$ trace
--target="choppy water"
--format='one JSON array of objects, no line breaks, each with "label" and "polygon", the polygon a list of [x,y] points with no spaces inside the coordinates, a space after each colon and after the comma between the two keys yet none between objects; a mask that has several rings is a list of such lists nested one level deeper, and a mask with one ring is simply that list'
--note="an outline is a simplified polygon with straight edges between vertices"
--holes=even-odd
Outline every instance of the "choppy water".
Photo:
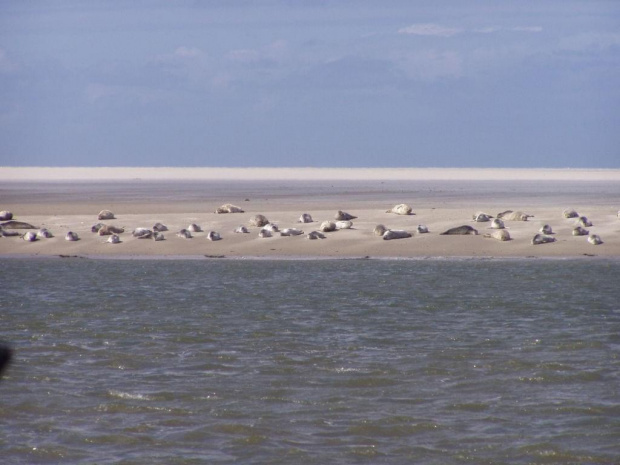
[{"label": "choppy water", "polygon": [[578,464],[620,464],[620,262],[600,260],[308,261],[192,261],[49,259],[1,260],[0,338],[12,344],[16,358],[0,383],[0,453],[2,463],[124,464],[271,463]]}]

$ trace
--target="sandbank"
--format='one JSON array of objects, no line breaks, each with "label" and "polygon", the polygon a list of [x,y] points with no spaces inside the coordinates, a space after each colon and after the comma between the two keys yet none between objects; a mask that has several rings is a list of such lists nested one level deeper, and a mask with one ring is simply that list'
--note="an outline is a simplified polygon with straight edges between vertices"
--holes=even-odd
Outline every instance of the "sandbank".
[{"label": "sandbank", "polygon": [[[30,243],[15,237],[0,238],[0,257],[54,256],[172,258],[222,257],[229,258],[389,258],[488,257],[507,258],[620,257],[620,170],[426,169],[238,168],[0,168],[0,210],[11,210],[17,219],[51,230],[55,237]],[[357,216],[351,229],[326,233],[326,239],[308,240],[305,236],[258,238],[259,229],[247,225],[251,216],[260,213],[281,228],[296,227],[307,233],[317,229],[323,220],[332,220],[339,209]],[[512,241],[502,242],[482,237],[490,230],[490,223],[474,223],[471,216],[479,210],[494,215],[505,210],[520,210],[535,216],[524,222],[506,222]],[[110,244],[90,230],[102,209],[114,211],[116,219],[102,222],[125,228],[120,244]],[[583,237],[571,236],[575,220],[563,218],[562,211],[570,206],[594,222],[589,231],[603,238],[604,244],[593,246]],[[158,242],[133,238],[130,231],[138,227],[151,228],[157,221],[167,225],[166,240]],[[386,241],[372,234],[376,224],[412,232],[412,238]],[[556,242],[532,246],[531,240],[544,223],[552,226]],[[443,236],[441,232],[459,225],[471,225],[480,232],[478,236]],[[205,232],[194,234],[194,239],[181,239],[174,234],[191,223],[198,223]],[[413,215],[399,216],[385,211],[401,202],[413,207]],[[226,202],[244,208],[244,213],[216,214],[214,210]],[[80,241],[67,243],[63,238],[68,230],[79,233]],[[301,213],[310,213],[315,221],[307,224],[296,223]],[[205,239],[209,230],[220,232],[222,240],[214,242]],[[429,226],[429,234],[415,233],[418,224]],[[240,224],[248,226],[248,234],[232,232]]]}]

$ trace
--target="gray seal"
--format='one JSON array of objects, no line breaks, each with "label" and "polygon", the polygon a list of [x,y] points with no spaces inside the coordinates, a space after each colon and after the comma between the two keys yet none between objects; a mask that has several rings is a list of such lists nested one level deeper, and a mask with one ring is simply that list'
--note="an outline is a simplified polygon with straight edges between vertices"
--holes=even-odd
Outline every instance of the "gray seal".
[{"label": "gray seal", "polygon": [[510,210],[503,212],[496,215],[498,219],[499,218],[509,221],[527,221],[529,218],[535,216],[533,215],[527,214],[521,211],[515,211]]},{"label": "gray seal", "polygon": [[572,235],[575,236],[582,236],[590,234],[588,233],[590,232],[581,226],[576,226],[572,231]]},{"label": "gray seal", "polygon": [[511,237],[509,233],[506,229],[496,229],[490,233],[484,234],[483,237],[488,238],[492,238],[501,241],[507,241],[511,240]]},{"label": "gray seal", "polygon": [[98,215],[98,220],[108,220],[115,219],[115,217],[114,213],[108,210],[102,210]]},{"label": "gray seal", "polygon": [[342,211],[339,210],[336,214],[335,216],[335,220],[340,221],[352,220],[357,218],[357,216],[352,215],[346,212]]},{"label": "gray seal", "polygon": [[113,244],[117,244],[121,242],[120,239],[120,238],[117,234],[114,234],[110,235],[106,242],[109,243]]},{"label": "gray seal", "polygon": [[155,232],[163,232],[168,231],[168,227],[163,224],[158,222],[153,226],[152,230]]},{"label": "gray seal", "polygon": [[393,213],[399,215],[412,215],[412,207],[406,204],[399,204],[386,211],[386,213]]},{"label": "gray seal", "polygon": [[214,231],[209,231],[207,234],[207,239],[211,241],[216,241],[221,240],[221,237],[219,233]]},{"label": "gray seal", "polygon": [[548,235],[551,234],[553,234],[552,227],[548,224],[544,224],[539,230],[540,233]]},{"label": "gray seal", "polygon": [[308,240],[324,239],[327,237],[322,233],[319,231],[312,231],[306,236]]},{"label": "gray seal", "polygon": [[235,233],[249,233],[248,229],[245,226],[241,225],[234,230]]},{"label": "gray seal", "polygon": [[588,218],[584,216],[580,216],[577,221],[575,226],[591,227],[594,225],[593,224]]},{"label": "gray seal", "polygon": [[2,223],[0,225],[3,229],[38,229],[38,228],[28,223],[13,220]]},{"label": "gray seal", "polygon": [[319,228],[320,232],[331,232],[336,230],[336,223],[332,221],[326,221],[322,222]]},{"label": "gray seal", "polygon": [[532,238],[531,243],[534,245],[555,242],[556,240],[553,236],[542,234],[537,234]]},{"label": "gray seal", "polygon": [[464,226],[455,227],[447,230],[442,233],[439,234],[441,235],[477,235],[478,231],[474,228],[468,225],[462,225]]},{"label": "gray seal", "polygon": [[579,216],[577,212],[573,209],[572,208],[568,208],[563,211],[563,217],[568,219],[571,218],[575,218]]},{"label": "gray seal", "polygon": [[34,232],[30,231],[22,235],[22,239],[29,242],[34,242],[38,240],[37,234]]},{"label": "gray seal", "polygon": [[135,229],[132,233],[133,236],[140,239],[147,239],[152,237],[152,231],[146,228],[140,227]]},{"label": "gray seal", "polygon": [[269,224],[269,220],[263,215],[262,214],[258,214],[251,218],[249,222],[250,226],[261,227],[261,228],[268,224]]},{"label": "gray seal", "polygon": [[37,237],[42,238],[52,238],[53,236],[51,232],[47,229],[45,228],[41,228],[37,233]]},{"label": "gray seal", "polygon": [[408,238],[412,237],[412,234],[404,230],[387,230],[383,235],[383,240],[388,240],[399,239]]},{"label": "gray seal", "polygon": [[380,224],[374,227],[373,234],[377,236],[383,236],[383,235],[387,230],[387,228],[382,224]]},{"label": "gray seal", "polygon": [[103,225],[103,226],[99,228],[98,233],[99,236],[111,235],[116,234],[120,234],[124,232],[124,228],[119,228],[112,225]]},{"label": "gray seal", "polygon": [[416,227],[418,233],[421,234],[429,233],[428,227],[425,225],[421,224]]},{"label": "gray seal", "polygon": [[230,204],[225,204],[215,209],[215,213],[219,214],[234,213],[244,213],[244,210],[237,206]]},{"label": "gray seal", "polygon": [[11,220],[13,217],[13,213],[9,211],[0,211],[0,221],[4,221]]},{"label": "gray seal", "polygon": [[503,229],[505,228],[505,224],[504,223],[501,219],[497,218],[496,218],[492,220],[491,224],[491,228],[494,229]]},{"label": "gray seal", "polygon": [[493,217],[483,212],[476,212],[472,217],[473,221],[476,222],[488,222]]},{"label": "gray seal", "polygon": [[66,233],[65,238],[66,241],[78,241],[79,239],[79,237],[77,233],[70,231]]},{"label": "gray seal", "polygon": [[304,234],[304,231],[301,230],[297,228],[284,228],[280,233],[281,236],[295,236]]},{"label": "gray seal", "polygon": [[312,223],[313,221],[313,219],[311,215],[307,213],[303,213],[300,217],[298,221],[300,223]]},{"label": "gray seal", "polygon": [[180,229],[182,230],[178,231],[176,235],[179,237],[187,239],[191,239],[193,237],[191,233],[191,232],[186,229]]},{"label": "gray seal", "polygon": [[201,232],[203,231],[201,227],[198,225],[194,223],[193,223],[189,225],[187,229],[188,230],[191,232]]},{"label": "gray seal", "polygon": [[588,243],[592,244],[593,245],[598,245],[603,243],[602,239],[598,235],[594,234],[592,235],[590,235],[587,239]]}]

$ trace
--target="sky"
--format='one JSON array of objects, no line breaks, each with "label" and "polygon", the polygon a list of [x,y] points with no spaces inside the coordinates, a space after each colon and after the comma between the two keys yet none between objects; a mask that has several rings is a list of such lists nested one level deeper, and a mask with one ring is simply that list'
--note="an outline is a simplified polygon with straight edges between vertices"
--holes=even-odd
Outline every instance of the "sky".
[{"label": "sky", "polygon": [[118,1],[90,2],[63,0],[45,1],[3,0],[0,4],[0,166],[420,167],[620,168],[620,1],[614,0],[444,0],[408,0]]}]

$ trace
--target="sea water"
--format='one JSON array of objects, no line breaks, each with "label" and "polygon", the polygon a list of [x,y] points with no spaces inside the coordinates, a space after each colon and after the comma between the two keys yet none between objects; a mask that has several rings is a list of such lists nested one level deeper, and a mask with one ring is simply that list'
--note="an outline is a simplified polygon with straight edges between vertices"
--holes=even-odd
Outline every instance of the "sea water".
[{"label": "sea water", "polygon": [[616,260],[284,260],[97,260],[93,259],[1,259],[0,338],[14,349],[14,359],[0,383],[0,462],[8,464],[197,464],[318,464],[337,463],[510,464],[620,464],[620,262]]}]

